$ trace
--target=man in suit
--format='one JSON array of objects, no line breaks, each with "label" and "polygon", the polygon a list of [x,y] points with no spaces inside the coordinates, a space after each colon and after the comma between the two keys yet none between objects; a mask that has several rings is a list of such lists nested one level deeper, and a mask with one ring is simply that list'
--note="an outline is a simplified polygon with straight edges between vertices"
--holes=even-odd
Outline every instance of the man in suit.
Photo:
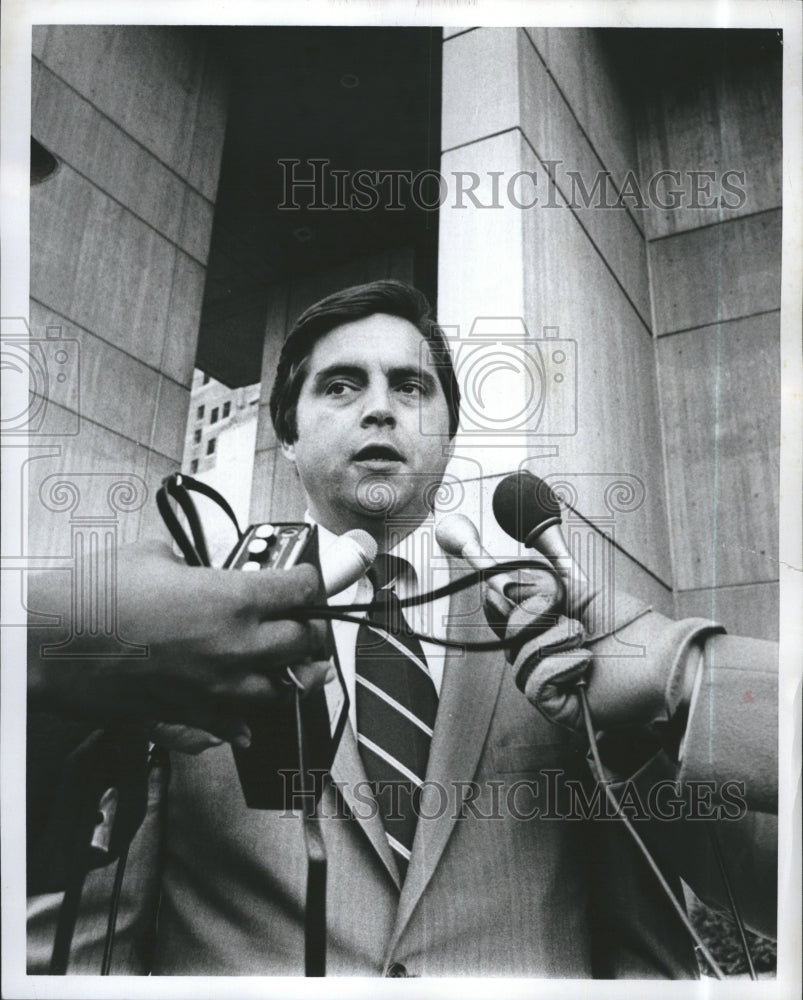
[{"label": "man in suit", "polygon": [[[376,656],[360,625],[335,623],[334,638],[350,701],[350,718],[322,793],[320,811],[328,857],[327,972],[333,975],[511,975],[577,977],[693,977],[698,966],[686,931],[620,824],[592,809],[592,818],[578,814],[579,790],[593,798],[576,698],[577,671],[587,676],[589,702],[599,728],[610,729],[605,759],[612,772],[635,779],[624,788],[650,804],[653,815],[638,824],[678,891],[678,872],[702,894],[720,900],[702,823],[680,819],[670,800],[702,778],[716,782],[703,804],[721,823],[725,852],[739,860],[746,916],[755,928],[767,931],[774,917],[774,774],[775,649],[772,644],[733,639],[708,621],[670,622],[632,598],[618,602],[614,629],[597,633],[563,617],[553,629],[533,635],[538,616],[523,589],[512,613],[475,587],[436,603],[432,612],[409,610],[410,626],[427,634],[464,643],[507,635],[518,640],[510,665],[500,652],[448,651],[426,640],[401,652],[428,706],[402,705],[402,716],[418,718],[410,765],[383,743],[385,724],[369,729],[375,711],[397,699],[381,689]],[[390,608],[389,588],[400,598],[434,587],[467,569],[445,557],[434,540],[431,507],[457,429],[459,394],[448,350],[421,294],[389,280],[340,292],[313,306],[298,320],[282,351],[271,401],[272,418],[285,456],[295,464],[321,537],[322,558],[329,539],[357,526],[373,535],[395,579],[363,578],[330,603],[369,602]],[[300,813],[247,808],[230,746],[197,730],[186,731],[198,754],[173,753],[170,788],[156,787],[126,881],[135,889],[123,906],[116,971],[224,975],[303,975],[306,859]],[[144,922],[136,903],[151,904],[157,880],[162,894],[153,960],[131,943]],[[385,765],[399,769],[398,787],[416,808],[399,807],[403,830],[382,796],[372,795]],[[645,645],[648,654],[637,673],[614,657],[617,638]],[[728,778],[743,779],[747,816],[719,793]],[[217,726],[218,735],[235,742],[244,730],[230,712]],[[656,724],[668,724],[674,759],[652,739]],[[321,669],[311,664],[301,682],[321,683]],[[731,771],[734,747],[746,745],[737,773]],[[155,843],[164,808],[168,810],[161,844]],[[182,721],[204,726],[196,711]],[[747,687],[755,694],[748,705],[740,696]],[[548,654],[556,642],[569,653]]]},{"label": "man in suit", "polygon": [[[529,639],[511,668],[500,653],[442,653],[424,641],[413,659],[426,670],[437,708],[430,739],[418,758],[417,825],[407,847],[369,793],[379,756],[409,778],[410,769],[365,734],[366,690],[378,686],[364,676],[358,625],[338,625],[334,635],[352,711],[320,804],[329,861],[328,972],[335,975],[695,976],[696,962],[687,934],[618,823],[565,816],[572,781],[589,788],[584,742],[571,727],[549,721],[549,696],[531,705],[513,680],[523,666],[539,660],[550,639]],[[381,549],[404,560],[395,564],[397,596],[413,594],[466,567],[451,566],[433,542],[431,499],[445,469],[457,423],[459,393],[446,346],[421,294],[397,282],[379,282],[332,295],[303,314],[284,345],[271,400],[272,418],[285,456],[295,464],[323,542],[356,526],[371,532]],[[153,973],[159,974],[303,974],[305,857],[299,813],[254,811],[245,807],[230,749],[223,745],[195,757],[174,756],[159,926]],[[661,721],[669,712],[657,687],[678,687],[710,706],[710,660],[717,627],[707,622],[670,623],[634,601],[617,624],[628,638],[646,636],[656,650],[652,673],[626,687],[635,722]],[[478,587],[456,595],[431,618],[434,633],[461,640],[492,639]],[[696,712],[696,745],[685,747],[681,770],[653,751],[627,763],[646,776],[696,778],[707,763]],[[682,826],[699,863],[702,839],[691,823],[665,822],[654,839],[659,850],[679,841]],[[597,670],[597,679],[609,677],[593,707],[602,717],[619,695],[615,670]],[[360,580],[335,601],[370,600],[379,582]],[[525,599],[508,628],[526,635],[532,618]],[[592,636],[575,664],[602,651],[609,635]],[[766,766],[750,779],[748,795],[764,795]],[[757,643],[750,653],[764,674],[772,653]],[[755,669],[738,651],[739,667]]]}]

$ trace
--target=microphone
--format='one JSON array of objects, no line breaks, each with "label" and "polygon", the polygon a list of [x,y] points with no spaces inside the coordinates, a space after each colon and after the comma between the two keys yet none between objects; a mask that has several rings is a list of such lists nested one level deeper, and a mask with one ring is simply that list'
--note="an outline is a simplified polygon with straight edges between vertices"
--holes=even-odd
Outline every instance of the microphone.
[{"label": "microphone", "polygon": [[361,529],[353,529],[336,538],[319,556],[320,568],[326,596],[330,597],[344,590],[361,578],[376,559],[378,548],[376,541],[369,533]]},{"label": "microphone", "polygon": [[[477,528],[469,518],[461,514],[455,513],[444,516],[436,526],[436,541],[448,555],[463,559],[474,569],[482,570],[494,567],[497,563],[482,545]],[[487,579],[488,586],[510,604],[515,604],[505,591],[509,585],[516,585],[516,581],[508,574],[497,574]]]},{"label": "microphone", "polygon": [[555,493],[545,482],[526,470],[506,476],[497,486],[492,501],[494,514],[499,525],[506,533],[529,548],[534,548],[550,561],[566,584],[570,608],[573,614],[581,613],[594,596],[586,576],[570,554],[561,529],[561,509]]}]

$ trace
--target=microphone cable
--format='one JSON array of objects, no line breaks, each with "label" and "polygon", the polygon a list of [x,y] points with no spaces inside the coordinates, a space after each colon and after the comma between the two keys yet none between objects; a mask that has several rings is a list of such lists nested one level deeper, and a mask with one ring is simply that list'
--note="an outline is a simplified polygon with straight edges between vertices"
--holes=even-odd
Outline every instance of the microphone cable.
[{"label": "microphone cable", "polygon": [[724,980],[726,976],[703,941],[644,842],[627,816],[622,812],[620,804],[610,787],[610,782],[602,765],[587,696],[587,681],[583,678],[575,684],[582,709],[585,726],[593,761],[597,784],[601,786],[606,798],[613,809],[615,817],[621,820],[634,842],[655,876],[668,900],[717,979]]},{"label": "microphone cable", "polygon": [[[541,561],[529,558],[509,560],[488,568],[473,570],[437,588],[399,600],[399,606],[403,609],[419,606],[486,582],[488,578],[515,570],[536,569],[550,574],[557,586],[559,592],[555,600],[559,603],[564,598],[565,586],[557,573]],[[305,605],[293,611],[283,610],[283,618],[294,620],[336,620],[360,625],[364,623],[364,615],[372,606],[371,602],[343,605]],[[419,640],[449,648],[470,651],[500,651],[510,649],[521,643],[521,636],[489,640],[455,640],[423,633],[411,629],[409,634]],[[557,614],[551,615],[547,613],[539,617],[540,625],[532,631],[533,636],[544,631],[557,621]]]}]

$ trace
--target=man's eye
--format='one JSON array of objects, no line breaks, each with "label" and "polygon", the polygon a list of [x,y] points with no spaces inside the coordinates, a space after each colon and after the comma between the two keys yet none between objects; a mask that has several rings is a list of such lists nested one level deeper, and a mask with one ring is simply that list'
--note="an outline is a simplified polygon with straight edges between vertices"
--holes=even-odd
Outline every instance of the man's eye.
[{"label": "man's eye", "polygon": [[344,381],[333,381],[326,386],[326,394],[339,397],[344,395],[353,388],[350,384]]},{"label": "man's eye", "polygon": [[418,381],[406,381],[398,386],[399,391],[403,394],[408,395],[413,395],[423,391],[423,387]]}]

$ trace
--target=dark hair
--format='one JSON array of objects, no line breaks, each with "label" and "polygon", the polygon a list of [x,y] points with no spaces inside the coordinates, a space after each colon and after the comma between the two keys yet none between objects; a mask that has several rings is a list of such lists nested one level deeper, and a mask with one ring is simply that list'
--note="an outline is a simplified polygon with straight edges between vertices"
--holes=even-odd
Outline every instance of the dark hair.
[{"label": "dark hair", "polygon": [[443,332],[438,326],[426,297],[414,287],[400,281],[387,279],[347,288],[324,298],[307,309],[297,320],[287,337],[281,351],[269,405],[274,430],[281,441],[292,444],[297,438],[296,407],[307,371],[309,357],[317,341],[338,326],[381,313],[405,319],[415,326],[428,343],[449,410],[449,436],[454,438],[459,422],[460,391],[455,374],[451,355]]}]

